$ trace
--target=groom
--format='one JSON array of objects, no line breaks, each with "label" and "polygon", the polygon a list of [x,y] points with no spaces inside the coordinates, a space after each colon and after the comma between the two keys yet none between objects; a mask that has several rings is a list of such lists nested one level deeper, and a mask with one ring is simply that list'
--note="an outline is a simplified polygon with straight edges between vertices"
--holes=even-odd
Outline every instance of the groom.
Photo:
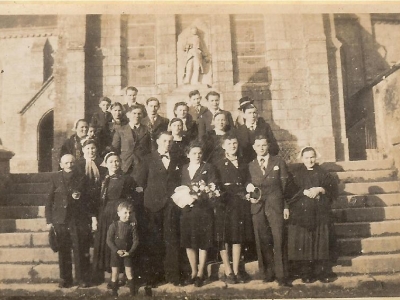
[{"label": "groom", "polygon": [[261,199],[256,203],[251,203],[251,211],[256,242],[256,247],[260,272],[264,275],[264,282],[278,281],[279,286],[291,287],[292,285],[287,279],[287,272],[285,269],[283,245],[284,222],[289,216],[289,211],[286,207],[283,196],[288,176],[287,166],[283,160],[277,156],[271,156],[268,152],[269,144],[266,136],[256,136],[253,148],[258,156],[249,164],[250,182],[261,190]]}]

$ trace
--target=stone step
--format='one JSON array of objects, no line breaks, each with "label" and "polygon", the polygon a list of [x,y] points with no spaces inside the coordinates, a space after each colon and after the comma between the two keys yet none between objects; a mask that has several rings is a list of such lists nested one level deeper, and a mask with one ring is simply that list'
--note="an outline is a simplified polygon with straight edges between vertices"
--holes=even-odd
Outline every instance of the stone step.
[{"label": "stone step", "polygon": [[381,170],[385,170],[394,168],[393,160],[385,159],[386,160],[365,161],[367,160],[357,161],[334,162],[325,162],[320,165],[326,170],[338,172],[347,171],[360,171]]},{"label": "stone step", "polygon": [[391,235],[400,234],[400,220],[387,220],[389,221],[373,222],[362,222],[336,223],[334,226],[336,236],[341,237],[366,237],[386,235]]},{"label": "stone step", "polygon": [[400,253],[392,253],[390,254],[376,254],[356,256],[343,256],[338,258],[337,266],[350,267],[346,270],[350,273],[357,274],[366,274],[389,273],[400,272]]},{"label": "stone step", "polygon": [[49,182],[51,177],[55,172],[44,172],[42,173],[26,173],[10,174],[10,177],[13,183],[38,183]]},{"label": "stone step", "polygon": [[38,183],[17,183],[13,185],[12,185],[10,193],[15,194],[44,194],[49,192],[49,183],[45,182],[42,182]]},{"label": "stone step", "polygon": [[400,192],[400,181],[384,181],[382,182],[373,182],[351,183],[339,183],[339,193],[342,195],[354,195],[373,194],[396,193]]},{"label": "stone step", "polygon": [[333,172],[342,183],[355,182],[366,182],[396,180],[397,178],[397,171],[395,170],[372,170],[370,171],[353,171],[337,172]]},{"label": "stone step", "polygon": [[45,264],[41,263],[39,264],[33,263],[28,264],[0,264],[0,269],[2,270],[0,273],[0,281],[6,281],[4,282],[15,281],[20,281],[22,280],[30,282],[51,282],[59,279],[59,270],[58,263]]},{"label": "stone step", "polygon": [[40,218],[44,218],[45,216],[45,206],[3,206],[0,210],[0,219],[25,219]]},{"label": "stone step", "polygon": [[47,231],[46,226],[46,219],[44,218],[36,218],[34,219],[0,219],[0,233],[21,232],[30,232]]},{"label": "stone step", "polygon": [[45,246],[49,246],[48,237],[48,232],[14,232],[12,233],[0,233],[0,247],[30,247]]},{"label": "stone step", "polygon": [[26,248],[9,247],[5,248],[0,248],[0,263],[51,263],[58,262],[58,254],[53,252],[49,247],[40,247]]},{"label": "stone step", "polygon": [[41,206],[45,205],[48,195],[49,194],[24,194],[20,193],[22,194],[8,194],[6,198],[6,201],[1,205],[10,206],[19,206],[17,205],[26,206]]},{"label": "stone step", "polygon": [[338,250],[341,255],[353,255],[362,254],[383,253],[387,253],[400,252],[400,235],[398,236],[370,237],[368,238],[352,238],[338,239]]},{"label": "stone step", "polygon": [[372,222],[388,220],[400,220],[400,206],[393,206],[391,207],[370,207],[364,208],[342,209],[333,209],[332,211],[334,222],[340,223],[353,222]]},{"label": "stone step", "polygon": [[376,207],[395,206],[400,205],[400,193],[394,193],[392,194],[386,194],[364,195],[354,195],[340,196],[337,200],[332,203],[332,208],[335,209],[356,208],[369,207]]}]

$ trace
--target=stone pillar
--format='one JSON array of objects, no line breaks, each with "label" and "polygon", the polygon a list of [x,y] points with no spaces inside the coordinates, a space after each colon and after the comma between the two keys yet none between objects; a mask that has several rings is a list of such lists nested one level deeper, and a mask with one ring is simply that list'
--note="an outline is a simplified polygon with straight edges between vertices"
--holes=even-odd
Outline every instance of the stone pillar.
[{"label": "stone pillar", "polygon": [[7,187],[9,186],[10,174],[10,162],[11,158],[15,155],[13,152],[6,149],[1,145],[1,139],[0,141],[0,202],[1,204],[4,200],[5,202],[5,197],[7,193]]},{"label": "stone pillar", "polygon": [[54,113],[54,138],[53,161],[53,168],[57,170],[60,149],[64,141],[73,133],[71,130],[76,120],[85,116],[85,52],[86,30],[86,15],[61,15],[58,19],[59,43],[55,63],[55,83],[56,99]]},{"label": "stone pillar", "polygon": [[[157,15],[156,22],[156,52],[157,61],[156,70],[156,82],[157,86],[160,90],[161,98],[166,98],[166,95],[173,91],[177,85],[177,60],[175,15],[165,14],[167,15]],[[160,112],[166,113],[167,108],[165,102],[161,102]]]},{"label": "stone pillar", "polygon": [[362,54],[365,74],[365,82],[370,83],[374,78],[374,77],[379,74],[375,74],[375,63],[373,55],[376,51],[376,47],[375,42],[373,38],[373,31],[371,19],[371,14],[362,13],[364,14],[357,14],[361,28],[360,30],[362,50],[363,50]]},{"label": "stone pillar", "polygon": [[228,14],[221,15],[211,15],[211,47],[210,51],[212,55],[213,84],[212,85],[213,89],[220,91],[223,96],[221,106],[225,109],[231,111],[236,110],[238,102],[233,91],[233,75],[232,52],[230,18]]},{"label": "stone pillar", "polygon": [[341,54],[340,50],[342,43],[337,39],[334,21],[334,14],[326,14],[323,16],[324,20],[324,26],[325,34],[327,39],[326,43],[328,54],[329,83],[330,87],[330,92],[332,111],[332,122],[335,138],[336,160],[342,160],[349,161],[349,155],[348,142],[346,134],[344,99],[343,82],[341,60]]},{"label": "stone pillar", "polygon": [[126,85],[126,71],[123,67],[123,61],[126,55],[126,48],[122,42],[123,36],[126,43],[126,37],[124,37],[122,29],[123,16],[119,15],[110,15],[106,14],[101,16],[101,47],[104,58],[103,63],[103,95],[111,98],[115,101],[122,101],[121,94],[121,88]]},{"label": "stone pillar", "polygon": [[[332,114],[330,96],[329,75],[326,39],[322,15],[312,14],[314,15],[304,15],[304,36],[307,43],[306,56],[308,66],[310,102],[307,108],[310,115],[310,131],[311,135],[310,140],[311,145],[315,145],[319,150],[324,160],[331,161],[336,161],[335,148],[335,141],[333,131]],[[316,51],[313,49],[320,49]]]}]

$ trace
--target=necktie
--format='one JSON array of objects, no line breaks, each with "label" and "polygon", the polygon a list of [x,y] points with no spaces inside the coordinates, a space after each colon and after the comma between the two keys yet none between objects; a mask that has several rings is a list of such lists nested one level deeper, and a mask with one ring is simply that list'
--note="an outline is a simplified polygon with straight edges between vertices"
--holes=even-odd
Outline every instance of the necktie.
[{"label": "necktie", "polygon": [[199,113],[200,111],[200,106],[196,106],[196,112]]},{"label": "necktie", "polygon": [[259,162],[260,162],[260,167],[262,171],[263,175],[265,175],[265,169],[266,171],[265,164],[265,159],[263,158],[261,158]]}]

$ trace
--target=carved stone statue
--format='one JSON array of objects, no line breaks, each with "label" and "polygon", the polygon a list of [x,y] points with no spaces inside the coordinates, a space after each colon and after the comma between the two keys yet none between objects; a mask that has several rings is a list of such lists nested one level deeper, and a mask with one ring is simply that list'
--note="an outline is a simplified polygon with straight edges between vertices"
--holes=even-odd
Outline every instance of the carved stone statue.
[{"label": "carved stone statue", "polygon": [[181,31],[178,32],[177,45],[177,73],[178,85],[190,89],[189,85],[196,89],[200,86],[212,86],[212,54],[210,53],[211,39],[211,33],[209,21],[209,18],[205,17],[193,19],[189,26],[185,27],[180,27]]},{"label": "carved stone statue", "polygon": [[199,78],[200,74],[202,74],[204,70],[203,65],[203,51],[201,48],[201,42],[197,31],[197,27],[193,26],[190,30],[191,35],[188,36],[186,42],[184,50],[187,56],[186,61],[184,72],[183,80],[184,84],[199,84]]}]

